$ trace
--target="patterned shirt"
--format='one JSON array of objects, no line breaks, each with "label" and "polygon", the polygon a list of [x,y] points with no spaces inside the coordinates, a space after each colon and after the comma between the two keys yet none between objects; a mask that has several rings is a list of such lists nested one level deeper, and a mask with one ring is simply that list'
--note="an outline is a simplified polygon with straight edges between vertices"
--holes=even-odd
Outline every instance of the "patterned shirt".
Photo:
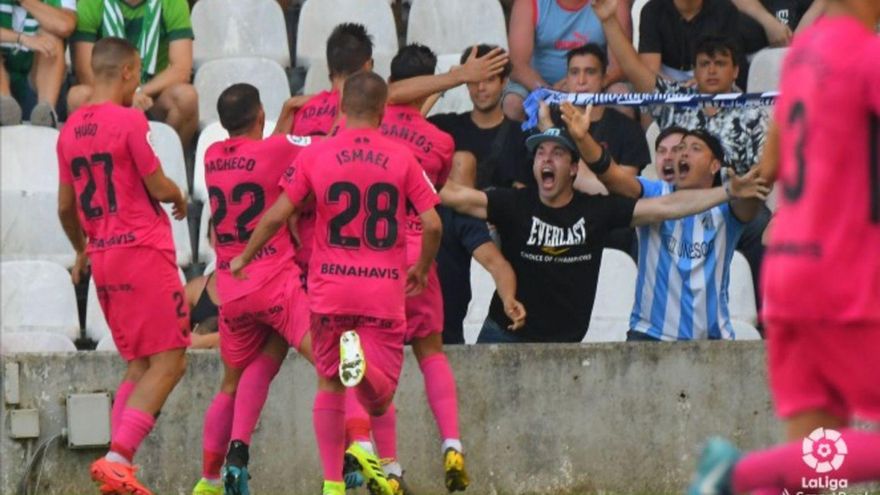
[{"label": "patterned shirt", "polygon": [[[720,109],[714,116],[707,115],[702,108],[696,107],[691,108],[666,105],[652,107],[651,114],[658,124],[661,130],[675,125],[688,129],[703,129],[718,137],[725,151],[725,163],[735,168],[737,174],[744,174],[759,161],[769,123],[769,107],[753,106],[741,108]],[[686,87],[681,84],[658,77],[656,84],[656,92],[663,94],[698,94],[697,87]]]}]

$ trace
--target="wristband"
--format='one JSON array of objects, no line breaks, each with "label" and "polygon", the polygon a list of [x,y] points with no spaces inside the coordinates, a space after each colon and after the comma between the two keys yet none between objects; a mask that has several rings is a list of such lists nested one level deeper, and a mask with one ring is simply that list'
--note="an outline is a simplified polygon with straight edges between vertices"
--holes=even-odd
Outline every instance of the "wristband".
[{"label": "wristband", "polygon": [[601,156],[597,161],[593,162],[588,162],[586,163],[590,170],[594,172],[598,176],[604,174],[610,168],[611,162],[611,158],[607,150],[603,147]]}]

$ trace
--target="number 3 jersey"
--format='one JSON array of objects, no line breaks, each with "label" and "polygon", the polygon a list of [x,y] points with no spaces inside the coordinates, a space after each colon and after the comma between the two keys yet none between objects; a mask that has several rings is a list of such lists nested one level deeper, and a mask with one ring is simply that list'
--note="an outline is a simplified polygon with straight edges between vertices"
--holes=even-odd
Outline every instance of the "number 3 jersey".
[{"label": "number 3 jersey", "polygon": [[779,174],[776,186],[779,206],[771,227],[771,238],[764,263],[765,317],[843,323],[880,322],[880,38],[850,16],[824,17],[795,38],[783,65],[780,97],[776,105],[774,118],[779,129]]},{"label": "number 3 jersey", "polygon": [[318,314],[343,314],[402,320],[404,315],[406,271],[406,210],[408,201],[419,214],[439,204],[439,198],[412,153],[403,146],[384,137],[376,129],[347,129],[335,137],[314,145],[302,152],[280,182],[291,201],[299,206],[310,193],[314,193],[316,208],[316,222],[313,253],[310,260],[308,285],[311,311]]},{"label": "number 3 jersey", "polygon": [[247,278],[243,280],[235,279],[228,270],[231,260],[243,252],[261,216],[277,199],[282,191],[278,184],[285,171],[304,147],[310,144],[310,139],[287,135],[277,135],[261,140],[239,136],[215,143],[205,151],[205,177],[211,205],[214,245],[217,256],[218,291],[221,301],[231,301],[255,291],[283,270],[291,268],[295,251],[290,231],[285,225],[272,237],[256,255],[246,270]]},{"label": "number 3 jersey", "polygon": [[[75,190],[77,208],[83,229],[88,239],[87,253],[110,249],[143,246],[174,252],[174,247],[169,218],[157,201],[151,198],[143,179],[153,173],[161,166],[149,140],[149,126],[143,112],[111,103],[83,106],[72,115],[62,129],[56,146],[59,168],[59,179],[62,184],[72,184]],[[35,226],[35,228],[56,228],[53,226]]]}]

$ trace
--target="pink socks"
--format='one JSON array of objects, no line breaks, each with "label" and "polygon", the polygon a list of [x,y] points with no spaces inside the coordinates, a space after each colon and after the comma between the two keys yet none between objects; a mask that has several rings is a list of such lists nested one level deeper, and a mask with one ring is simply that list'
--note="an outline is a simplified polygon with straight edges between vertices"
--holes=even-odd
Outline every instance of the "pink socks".
[{"label": "pink socks", "polygon": [[341,393],[336,393],[319,390],[316,395],[313,410],[313,422],[324,475],[324,481],[342,482],[343,460],[345,449],[345,395]]},{"label": "pink socks", "polygon": [[111,447],[111,452],[117,453],[131,462],[139,446],[155,425],[155,420],[154,416],[145,412],[131,408],[126,408],[121,415],[120,423],[115,436],[112,440]]},{"label": "pink socks", "polygon": [[813,491],[838,491],[826,485],[820,488],[802,486],[805,478],[808,482],[812,479],[824,480],[826,476],[830,479],[841,480],[846,479],[848,485],[874,480],[880,480],[880,433],[845,429],[840,431],[848,451],[838,469],[820,475],[803,461],[802,441],[789,443],[763,451],[748,454],[739,461],[733,470],[732,483],[735,493],[745,493],[763,490],[759,493],[779,493],[785,488],[794,493],[809,487]]},{"label": "pink socks", "polygon": [[235,405],[231,436],[231,440],[239,440],[249,445],[251,441],[252,434],[268,395],[270,384],[280,368],[280,364],[265,354],[261,354],[246,367],[239,382],[235,396]]},{"label": "pink socks", "polygon": [[125,410],[127,401],[133,392],[136,385],[136,382],[129,380],[124,380],[119,386],[116,392],[111,412],[111,438],[114,438],[121,422],[123,411]]},{"label": "pink socks", "polygon": [[376,416],[371,418],[372,429],[378,456],[384,459],[397,459],[396,442],[396,409],[393,402],[382,416]]},{"label": "pink socks", "polygon": [[218,479],[220,474],[229,442],[233,419],[234,397],[221,392],[215,396],[205,415],[203,431],[203,471],[202,476],[207,479]]},{"label": "pink socks", "polygon": [[428,401],[437,422],[441,437],[445,440],[453,439],[457,441],[460,437],[459,432],[456,386],[452,370],[444,353],[438,353],[425,358],[420,364],[424,380]]}]

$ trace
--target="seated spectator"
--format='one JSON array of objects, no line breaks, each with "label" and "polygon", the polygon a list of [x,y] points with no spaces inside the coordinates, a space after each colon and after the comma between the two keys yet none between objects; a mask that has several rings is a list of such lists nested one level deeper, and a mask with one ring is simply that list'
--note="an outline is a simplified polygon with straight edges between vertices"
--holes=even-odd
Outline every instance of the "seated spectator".
[{"label": "seated spectator", "polygon": [[29,115],[30,124],[43,126],[56,127],[57,123],[56,107],[66,70],[65,55],[65,41],[74,31],[77,20],[75,0],[0,0],[0,125],[16,125],[21,123],[23,115]]},{"label": "seated spectator", "polygon": [[[473,106],[472,111],[455,114],[438,114],[428,119],[439,128],[452,136],[455,142],[456,152],[469,152],[477,160],[475,188],[484,189],[491,187],[512,187],[515,182],[521,182],[530,177],[524,134],[520,125],[505,116],[501,107],[501,99],[504,88],[509,80],[511,66],[508,60],[500,73],[479,81],[466,83]],[[465,65],[471,56],[485,57],[498,47],[483,44],[477,46],[474,54],[472,48],[466,49],[461,57],[460,64]],[[504,52],[496,52],[499,56]]]},{"label": "seated spectator", "polygon": [[[512,67],[511,80],[506,89],[503,100],[504,113],[513,120],[520,121],[524,119],[523,102],[530,92],[539,87],[551,87],[563,91],[569,90],[566,86],[566,53],[570,50],[589,43],[594,43],[604,48],[606,43],[600,20],[594,12],[591,2],[587,0],[515,0],[511,14],[509,33]],[[624,26],[631,27],[631,18],[628,5],[621,1],[617,15]],[[621,74],[614,61],[603,83],[603,87],[620,80]]]},{"label": "seated spectator", "polygon": [[[642,62],[615,18],[616,0],[594,0],[594,8],[603,22],[610,49],[616,55],[627,78],[639,92],[655,92],[669,94],[691,94],[700,93],[719,94],[733,91],[735,81],[739,72],[737,47],[735,43],[727,38],[705,37],[696,46],[693,52],[695,87],[671,81],[659,76]],[[767,107],[755,106],[725,109],[710,106],[692,107],[680,107],[672,105],[660,105],[652,107],[651,113],[661,130],[675,125],[690,130],[700,129],[708,132],[719,139],[723,147],[727,163],[740,175],[744,174],[758,162],[768,128],[769,115]],[[756,288],[756,293],[760,293],[758,284],[764,249],[762,242],[763,233],[771,216],[768,208],[762,205],[758,215],[745,229],[737,247],[745,256],[749,262]]]},{"label": "seated spectator", "polygon": [[331,84],[331,90],[308,96],[297,96],[288,100],[283,107],[273,133],[287,133],[301,136],[322,135],[329,134],[338,114],[341,88],[348,77],[362,70],[372,71],[373,67],[372,49],[373,43],[364,26],[356,23],[344,23],[336,26],[327,40],[326,54]]},{"label": "seated spectator", "polygon": [[[735,339],[727,307],[730,264],[738,237],[742,234],[745,224],[757,215],[769,190],[759,178],[760,197],[743,199],[737,181],[715,189],[719,194],[728,196],[727,201],[695,215],[638,227],[639,250],[637,289],[627,340],[668,341],[704,339]],[[599,178],[611,192],[634,199],[665,197],[678,191],[711,190],[715,184],[718,173],[724,166],[724,152],[717,138],[702,130],[687,131],[680,145],[673,148],[680,152],[675,168],[675,184],[635,177],[616,164],[597,166],[607,152],[589,135],[590,118],[570,104],[564,104],[563,109],[572,134],[585,161],[593,163]],[[745,179],[758,177],[756,168]]]},{"label": "seated spectator", "polygon": [[[90,99],[94,77],[91,67],[91,54],[95,41],[105,37],[117,37],[126,38],[139,49],[142,59],[141,85],[135,93],[133,106],[144,110],[150,119],[165,122],[176,130],[185,149],[189,149],[198,126],[198,97],[194,87],[190,84],[193,64],[193,34],[187,0],[80,0],[78,4],[78,20],[76,32],[72,38],[74,67],[78,85],[71,89],[67,98],[71,112]],[[105,19],[116,19],[116,22],[105,22]]]}]

